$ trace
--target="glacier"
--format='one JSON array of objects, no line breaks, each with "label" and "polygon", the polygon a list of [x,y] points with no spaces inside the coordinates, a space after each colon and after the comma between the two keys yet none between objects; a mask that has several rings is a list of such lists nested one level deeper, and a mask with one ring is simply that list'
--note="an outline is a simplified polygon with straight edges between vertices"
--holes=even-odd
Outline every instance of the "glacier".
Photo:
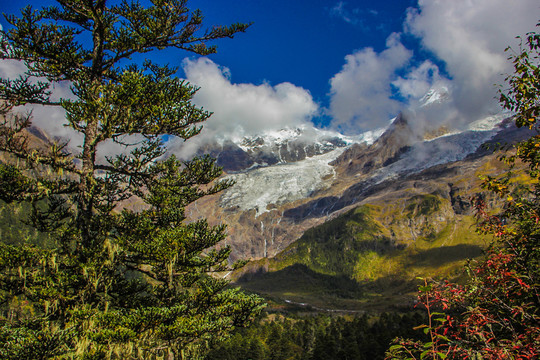
[{"label": "glacier", "polygon": [[511,114],[507,113],[501,113],[486,117],[471,123],[466,130],[459,132],[452,132],[439,137],[414,144],[410,149],[401,156],[399,160],[379,170],[372,175],[372,178],[377,184],[390,178],[394,178],[398,177],[402,174],[419,172],[434,166],[462,160],[470,154],[478,150],[480,146],[494,137],[501,129],[497,127]]},{"label": "glacier", "polygon": [[[279,205],[308,197],[315,192],[329,187],[335,178],[336,174],[333,167],[329,164],[345,151],[345,146],[324,154],[311,157],[297,162],[281,163],[275,165],[250,169],[239,173],[229,174],[226,178],[234,180],[236,184],[224,192],[220,199],[221,206],[228,208],[238,208],[245,211],[250,210],[256,210],[256,217],[271,210],[273,205]],[[501,113],[487,117],[478,121],[471,123],[465,131],[449,133],[439,137],[414,144],[395,162],[374,172],[370,175],[371,183],[377,183],[409,173],[419,172],[430,167],[463,159],[468,155],[474,152],[485,142],[490,139],[499,131],[498,126],[508,114]],[[286,130],[269,138],[275,141],[282,141],[286,138],[290,139],[300,133]],[[351,143],[363,141],[368,143],[375,137],[374,133],[361,135],[354,139],[348,139]]]},{"label": "glacier", "polygon": [[270,210],[270,204],[278,205],[307,197],[314,192],[325,188],[330,185],[335,175],[334,168],[328,164],[342,154],[345,148],[338,148],[325,154],[311,157],[301,161],[260,168],[241,173],[225,176],[235,181],[235,185],[225,191],[220,200],[221,205],[226,208],[237,207],[243,210],[256,210],[256,217]]}]

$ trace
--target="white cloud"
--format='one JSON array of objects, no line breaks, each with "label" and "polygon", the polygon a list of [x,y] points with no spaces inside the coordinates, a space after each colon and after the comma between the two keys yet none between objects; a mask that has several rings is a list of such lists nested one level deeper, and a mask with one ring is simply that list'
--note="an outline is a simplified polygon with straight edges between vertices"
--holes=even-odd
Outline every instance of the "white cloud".
[{"label": "white cloud", "polygon": [[[219,66],[205,57],[197,60],[184,60],[183,65],[187,80],[200,88],[192,101],[197,105],[215,113],[203,125],[202,133],[185,143],[181,140],[171,141],[170,146],[182,147],[182,156],[191,157],[200,147],[213,140],[237,139],[247,135],[255,135],[267,130],[273,130],[310,124],[310,120],[318,111],[318,106],[313,100],[309,92],[290,83],[282,83],[274,86],[264,83],[260,85],[231,83],[229,70]],[[24,111],[33,111],[33,124],[43,129],[51,136],[70,140],[71,147],[76,148],[82,144],[82,136],[66,126],[65,113],[62,108],[47,106],[33,106],[20,109]],[[13,79],[26,72],[26,67],[19,61],[0,61],[0,77]],[[122,153],[130,150],[123,146],[106,141],[99,146],[100,154]],[[72,97],[68,84],[55,84],[53,91],[53,99]]]},{"label": "white cloud", "polygon": [[26,71],[26,67],[21,61],[9,60],[0,60],[0,77],[5,79],[8,78],[12,79],[16,78],[22,74]]},{"label": "white cloud", "polygon": [[452,78],[455,104],[459,112],[470,121],[486,113],[497,109],[496,90],[495,84],[503,84],[504,74],[512,71],[504,50],[508,45],[517,45],[515,37],[534,30],[540,15],[540,5],[537,0],[454,0],[450,1],[428,0],[419,0],[418,9],[409,9],[405,26],[407,31],[419,37],[423,46],[432,52],[445,63],[447,71]]},{"label": "white cloud", "polygon": [[380,53],[376,53],[372,48],[365,48],[345,57],[346,62],[341,71],[330,80],[331,87],[329,112],[333,119],[333,126],[338,126],[344,130],[358,133],[365,130],[386,126],[389,119],[396,115],[401,106],[400,102],[391,98],[392,94],[391,82],[397,78],[395,72],[405,66],[412,57],[412,53],[402,45],[397,34],[392,34],[387,40],[387,48]]},{"label": "white cloud", "polygon": [[[535,30],[535,26],[540,18],[540,5],[537,0],[454,0],[450,1],[434,0],[419,0],[418,8],[409,8],[404,25],[404,32],[417,36],[421,45],[444,65],[450,79],[445,78],[433,61],[420,58],[404,47],[397,34],[393,34],[388,38],[387,49],[378,54],[371,48],[363,49],[345,57],[346,62],[341,71],[331,79],[330,107],[329,112],[333,119],[332,125],[356,132],[382,127],[392,117],[408,106],[418,115],[420,123],[434,123],[450,122],[457,127],[499,110],[496,84],[503,84],[505,75],[513,71],[504,49],[509,45],[517,47],[519,43],[514,37]],[[451,91],[452,96],[447,104],[436,109],[417,109],[417,101],[432,87],[437,88],[445,87]],[[338,14],[344,12],[344,3],[340,2],[333,10]],[[392,88],[402,97],[402,102],[393,99]],[[420,63],[417,67],[408,68],[408,63]],[[397,70],[401,72],[400,76],[396,75]]]},{"label": "white cloud", "polygon": [[264,83],[259,85],[249,84],[235,84],[231,83],[229,70],[216,64],[207,58],[200,58],[196,60],[185,59],[183,63],[186,78],[190,83],[200,87],[193,100],[196,105],[214,113],[203,125],[203,130],[201,134],[182,144],[184,153],[188,156],[199,146],[213,139],[222,140],[240,138],[247,135],[255,135],[267,130],[298,126],[309,123],[311,119],[318,111],[318,106],[308,91],[289,83],[282,83],[274,86]]},{"label": "white cloud", "polygon": [[402,97],[409,100],[414,100],[422,97],[434,86],[447,86],[448,80],[441,76],[439,72],[439,68],[429,60],[426,60],[419,66],[410,70],[404,77],[399,77],[391,83],[394,86]]},{"label": "white cloud", "polygon": [[[32,124],[44,130],[50,137],[70,142],[70,146],[75,150],[82,144],[82,136],[72,129],[66,126],[67,122],[65,118],[65,112],[60,106],[46,106],[36,105],[30,106],[28,105],[17,109],[19,112],[32,113]],[[23,62],[14,60],[0,60],[0,78],[9,79],[15,79],[26,72],[27,69]],[[74,98],[69,88],[69,83],[63,83],[53,84],[51,88],[51,99],[55,101],[61,98]]]}]

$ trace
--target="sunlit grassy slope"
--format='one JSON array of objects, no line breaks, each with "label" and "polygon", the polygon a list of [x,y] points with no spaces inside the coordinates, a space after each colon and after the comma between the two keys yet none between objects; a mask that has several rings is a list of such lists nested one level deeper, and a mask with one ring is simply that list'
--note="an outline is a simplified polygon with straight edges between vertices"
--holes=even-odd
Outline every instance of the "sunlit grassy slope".
[{"label": "sunlit grassy slope", "polygon": [[[415,277],[436,277],[455,278],[463,275],[463,266],[467,260],[480,256],[486,240],[475,232],[474,218],[470,215],[457,215],[452,211],[448,200],[434,194],[413,194],[407,198],[384,204],[360,206],[306,232],[301,238],[265,264],[268,271],[245,275],[238,281],[246,289],[264,294],[271,298],[311,304],[316,307],[328,309],[385,310],[410,304],[416,289]],[[259,261],[259,267],[265,262]]]}]

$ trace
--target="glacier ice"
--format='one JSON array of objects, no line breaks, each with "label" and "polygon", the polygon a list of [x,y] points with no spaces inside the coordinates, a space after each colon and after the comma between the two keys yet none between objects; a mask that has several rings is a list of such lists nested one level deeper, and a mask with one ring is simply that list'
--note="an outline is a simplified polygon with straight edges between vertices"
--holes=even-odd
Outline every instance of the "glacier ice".
[{"label": "glacier ice", "polygon": [[226,176],[235,181],[235,185],[225,191],[220,200],[223,207],[237,207],[243,210],[255,209],[258,216],[263,213],[269,211],[268,207],[272,204],[278,205],[307,197],[313,192],[324,188],[329,185],[334,174],[334,168],[328,163],[336,159],[345,149],[339,148],[325,154],[311,157],[301,161],[255,169],[250,171]]},{"label": "glacier ice", "polygon": [[372,177],[375,182],[379,183],[389,178],[395,178],[405,173],[413,173],[421,171],[437,165],[444,164],[464,159],[468,155],[478,150],[480,146],[497,134],[499,125],[509,115],[506,113],[495,114],[474,122],[469,125],[468,130],[450,133],[430,140],[417,143],[411,146],[409,150],[401,156],[399,160],[388,166],[378,170]]},{"label": "glacier ice", "polygon": [[[270,210],[272,204],[279,205],[308,197],[314,192],[329,186],[335,176],[335,171],[329,163],[345,151],[346,147],[340,147],[321,155],[312,156],[296,162],[283,161],[275,165],[259,167],[255,166],[240,172],[226,176],[235,181],[235,185],[225,191],[220,198],[221,206],[228,208],[238,208],[245,211],[256,210],[256,217]],[[408,151],[401,155],[399,160],[372,173],[370,177],[374,184],[407,173],[418,172],[436,165],[463,159],[469,154],[477,150],[479,146],[498,132],[497,127],[508,114],[499,113],[469,124],[468,130],[451,132],[433,139],[413,144]],[[335,137],[339,138],[346,144],[365,142],[371,144],[383,133],[384,128],[351,137],[344,136],[339,133],[312,128],[287,128],[275,131],[268,131],[256,137],[244,137],[236,144],[245,151],[262,146],[274,147],[279,144],[287,145],[298,139],[305,139],[307,143],[317,143],[324,147],[326,139]],[[446,101],[449,95],[446,87],[432,89],[423,99],[423,106]]]}]

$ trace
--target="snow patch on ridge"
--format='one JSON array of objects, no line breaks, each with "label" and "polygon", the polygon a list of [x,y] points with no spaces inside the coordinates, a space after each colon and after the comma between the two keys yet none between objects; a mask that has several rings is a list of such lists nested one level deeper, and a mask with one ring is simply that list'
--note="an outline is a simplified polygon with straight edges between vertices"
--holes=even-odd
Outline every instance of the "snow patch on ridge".
[{"label": "snow patch on ridge", "polygon": [[501,113],[489,116],[483,119],[475,121],[469,124],[468,129],[472,131],[490,131],[495,129],[501,124],[503,120],[513,115],[509,112],[506,111]]},{"label": "snow patch on ridge", "polygon": [[434,166],[461,160],[478,150],[480,146],[495,136],[500,129],[499,127],[502,121],[510,115],[507,113],[499,113],[471,123],[466,131],[450,133],[434,139],[414,144],[407,152],[403,154],[399,160],[386,167],[380,169],[374,174],[372,178],[377,183],[392,178],[396,178],[403,174],[416,173]]}]

